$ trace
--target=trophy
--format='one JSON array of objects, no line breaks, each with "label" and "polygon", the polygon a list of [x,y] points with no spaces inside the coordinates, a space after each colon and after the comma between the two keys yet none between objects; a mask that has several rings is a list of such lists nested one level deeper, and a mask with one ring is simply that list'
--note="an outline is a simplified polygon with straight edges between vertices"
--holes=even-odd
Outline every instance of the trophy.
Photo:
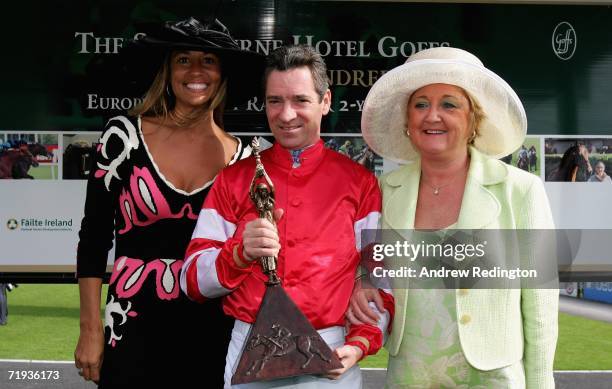
[{"label": "trophy", "polygon": [[[243,349],[241,357],[231,381],[232,385],[310,374],[323,374],[332,369],[343,368],[340,361],[284,290],[276,269],[277,259],[273,257],[263,257],[259,259],[264,273],[269,278],[266,282],[266,291],[255,321],[251,328]],[[251,144],[256,161],[255,174],[251,182],[249,195],[257,210],[260,218],[265,218],[274,224],[273,214],[275,197],[274,186],[261,161],[259,143],[256,137]]]}]

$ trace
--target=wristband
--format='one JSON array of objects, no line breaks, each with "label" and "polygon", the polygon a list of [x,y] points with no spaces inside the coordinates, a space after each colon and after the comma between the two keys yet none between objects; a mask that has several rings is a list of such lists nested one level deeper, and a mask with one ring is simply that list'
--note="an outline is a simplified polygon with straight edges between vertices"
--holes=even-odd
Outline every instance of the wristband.
[{"label": "wristband", "polygon": [[360,361],[368,355],[370,345],[368,340],[364,337],[360,336],[356,336],[349,338],[345,344],[347,345],[351,345],[360,348],[362,351],[362,355],[360,359],[358,360]]}]

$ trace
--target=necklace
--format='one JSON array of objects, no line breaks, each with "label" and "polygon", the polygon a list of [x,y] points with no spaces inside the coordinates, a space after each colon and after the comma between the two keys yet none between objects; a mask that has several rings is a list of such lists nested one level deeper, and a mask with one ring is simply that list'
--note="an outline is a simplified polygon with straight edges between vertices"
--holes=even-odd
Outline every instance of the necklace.
[{"label": "necklace", "polygon": [[443,185],[437,186],[432,185],[426,181],[421,170],[421,179],[420,181],[424,183],[432,189],[433,189],[433,195],[438,196],[440,192],[440,190],[448,186],[454,182],[458,176],[463,176],[467,171],[469,164],[469,159],[468,157],[466,165],[464,166],[464,170],[462,170],[459,174],[455,174],[455,176],[450,179],[447,183]]},{"label": "necklace", "polygon": [[437,196],[438,195],[439,195],[441,189],[446,187],[453,183],[456,178],[458,175],[454,176],[449,182],[443,185],[438,186],[434,186],[427,182],[423,179],[421,179],[421,182],[425,183],[428,186],[432,189],[433,189],[433,194]]},{"label": "necklace", "polygon": [[437,196],[442,188],[446,187],[446,186],[450,185],[450,183],[444,184],[446,185],[438,186],[438,187],[430,185],[431,184],[426,183],[426,185],[433,189],[433,194]]}]

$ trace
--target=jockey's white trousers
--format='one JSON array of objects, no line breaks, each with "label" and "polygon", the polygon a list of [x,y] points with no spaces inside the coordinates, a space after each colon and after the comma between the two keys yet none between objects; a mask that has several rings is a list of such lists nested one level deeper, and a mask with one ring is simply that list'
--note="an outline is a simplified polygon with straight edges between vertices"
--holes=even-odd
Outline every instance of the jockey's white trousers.
[{"label": "jockey's white trousers", "polygon": [[[231,386],[231,378],[237,366],[249,332],[251,324],[236,320],[234,325],[226,359],[224,378],[225,382],[224,389],[265,389],[269,388],[280,389],[292,389],[296,388],[303,389],[362,389],[362,379],[361,372],[357,364],[343,374],[339,380],[331,380],[324,377],[309,375],[269,381],[264,381]],[[336,326],[318,330],[318,332],[331,349],[334,350],[344,344],[345,332],[344,327]]]}]

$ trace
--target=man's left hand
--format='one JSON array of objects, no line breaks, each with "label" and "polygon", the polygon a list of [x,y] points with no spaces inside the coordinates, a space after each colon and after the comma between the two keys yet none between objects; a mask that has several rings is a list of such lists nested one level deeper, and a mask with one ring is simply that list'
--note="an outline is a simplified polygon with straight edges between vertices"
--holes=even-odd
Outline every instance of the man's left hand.
[{"label": "man's left hand", "polygon": [[335,380],[339,379],[343,373],[347,371],[361,359],[363,352],[360,348],[352,345],[345,345],[338,348],[334,351],[340,360],[343,366],[343,368],[331,370],[324,377]]}]

